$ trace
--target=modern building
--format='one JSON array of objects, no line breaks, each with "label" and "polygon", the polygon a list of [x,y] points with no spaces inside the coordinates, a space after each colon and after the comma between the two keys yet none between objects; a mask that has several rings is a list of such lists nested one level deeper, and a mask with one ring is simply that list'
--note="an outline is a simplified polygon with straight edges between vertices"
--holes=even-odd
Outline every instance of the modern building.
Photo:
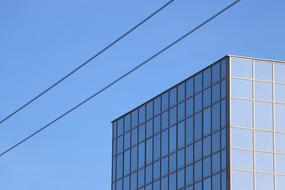
[{"label": "modern building", "polygon": [[112,178],[112,190],[285,190],[285,62],[236,56],[226,56],[220,60],[127,113],[113,122]]}]

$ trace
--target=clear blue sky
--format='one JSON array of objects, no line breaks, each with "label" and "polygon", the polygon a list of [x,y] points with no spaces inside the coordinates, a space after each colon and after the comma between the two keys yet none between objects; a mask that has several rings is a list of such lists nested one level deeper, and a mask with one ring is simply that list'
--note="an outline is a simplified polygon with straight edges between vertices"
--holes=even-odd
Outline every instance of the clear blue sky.
[{"label": "clear blue sky", "polygon": [[[0,190],[79,190],[104,190],[110,189],[111,163],[111,121],[117,117],[227,54],[233,54],[285,60],[285,22],[285,2],[281,0],[266,1],[252,0],[242,0],[240,4],[191,36],[135,73],[62,120],[49,129],[0,159]],[[122,1],[66,0],[32,1],[0,0],[0,119],[6,115],[78,65],[143,18],[167,1],[126,0]],[[0,127],[0,147],[1,151],[40,127],[139,63],[232,1],[228,0],[203,0],[197,1],[177,0],[170,7],[113,48],[91,64]]]}]

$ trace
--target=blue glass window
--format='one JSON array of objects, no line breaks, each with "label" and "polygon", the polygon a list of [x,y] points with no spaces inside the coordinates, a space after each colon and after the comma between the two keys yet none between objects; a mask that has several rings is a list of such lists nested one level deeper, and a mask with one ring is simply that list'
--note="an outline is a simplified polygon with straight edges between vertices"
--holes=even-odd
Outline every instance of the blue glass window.
[{"label": "blue glass window", "polygon": [[211,132],[211,120],[212,122],[211,117],[211,107],[203,111],[203,135],[206,136],[210,134]]},{"label": "blue glass window", "polygon": [[193,102],[193,98],[191,98],[187,100],[186,103],[186,117],[188,117],[192,115],[193,113],[193,104],[194,106]]},{"label": "blue glass window", "polygon": [[194,87],[193,83],[193,79],[191,78],[192,79],[188,79],[186,82],[186,98],[190,98],[189,97],[193,96],[193,85]]},{"label": "blue glass window", "polygon": [[124,150],[128,149],[130,146],[130,132],[128,132],[124,134]]},{"label": "blue glass window", "polygon": [[163,94],[162,97],[162,111],[166,110],[167,108],[168,110],[169,104],[169,96],[168,92],[167,92]]},{"label": "blue glass window", "polygon": [[161,162],[161,175],[164,176],[168,174],[168,157],[166,157],[162,159]]},{"label": "blue glass window", "polygon": [[176,87],[175,87],[171,89],[170,92],[170,107],[174,106],[175,104],[176,106],[177,98],[177,91]]},{"label": "blue glass window", "polygon": [[203,108],[205,108],[211,105],[211,88],[207,88],[209,89],[204,90],[203,95]]},{"label": "blue glass window", "polygon": [[194,131],[195,135],[193,136],[195,136],[195,140],[197,140],[201,138],[202,138],[202,127],[203,129],[202,124],[202,114],[201,112],[197,114],[196,113],[194,120],[195,124]]},{"label": "blue glass window", "polygon": [[217,174],[213,176],[212,179],[212,183],[213,187],[212,185],[212,190],[221,190],[220,179],[220,174]]},{"label": "blue glass window", "polygon": [[124,176],[128,175],[130,172],[130,150],[129,150],[125,152],[124,155]]},{"label": "blue glass window", "polygon": [[154,116],[155,116],[161,112],[161,100],[160,96],[154,99]]},{"label": "blue glass window", "polygon": [[123,118],[122,118],[118,120],[117,123],[117,136],[119,136],[123,134],[124,128],[124,122]]},{"label": "blue glass window", "polygon": [[176,126],[170,128],[170,132],[169,147],[169,151],[170,153],[176,150],[177,145],[176,134]]},{"label": "blue glass window", "polygon": [[242,80],[236,79],[232,79],[232,87],[231,92],[232,90],[232,96],[237,97],[252,98],[252,81],[248,80]]},{"label": "blue glass window", "polygon": [[147,120],[146,127],[146,136],[147,138],[153,135],[153,120],[149,120],[148,122]]},{"label": "blue glass window", "polygon": [[185,100],[185,83],[184,82],[180,84],[179,83],[178,90],[178,103],[184,100]]},{"label": "blue glass window", "polygon": [[193,165],[189,165],[191,166],[187,166],[186,169],[186,186],[192,184],[193,184],[194,173],[193,172]]},{"label": "blue glass window", "polygon": [[184,146],[185,144],[185,122],[183,121],[179,123],[178,126],[178,149]]},{"label": "blue glass window", "polygon": [[193,145],[189,145],[191,146],[187,146],[186,149],[186,165],[188,165],[192,163],[193,163]]},{"label": "blue glass window", "polygon": [[168,176],[164,177],[161,181],[161,189],[166,189],[167,190],[168,188]]},{"label": "blue glass window", "polygon": [[145,164],[145,143],[143,142],[144,143],[140,143],[139,146],[139,158],[138,156],[139,160],[139,168],[142,168]]},{"label": "blue glass window", "polygon": [[194,167],[194,171],[195,177],[194,176],[195,181],[198,181],[202,179],[202,161],[198,161],[200,162],[195,163]]},{"label": "blue glass window", "polygon": [[200,94],[195,95],[194,103],[195,107],[194,105],[195,114],[196,113],[202,110],[202,93],[198,93]]},{"label": "blue glass window", "polygon": [[212,111],[212,132],[216,132],[215,131],[220,129],[220,124],[221,126],[220,119],[220,113],[221,115],[220,106],[220,102],[216,103],[214,106],[213,104]]},{"label": "blue glass window", "polygon": [[131,140],[132,142],[132,146],[137,144],[138,140],[137,136],[139,135],[137,134],[138,132],[137,128],[136,128],[132,130],[132,136]]},{"label": "blue glass window", "polygon": [[259,100],[265,100],[272,101],[272,83],[256,82],[255,85],[255,98]]},{"label": "blue glass window", "polygon": [[211,174],[211,157],[208,157],[204,159],[203,164],[203,176],[204,178],[210,176]]},{"label": "blue glass window", "polygon": [[154,163],[153,170],[153,180],[155,180],[159,178],[160,178],[160,168],[161,170],[160,165],[160,161],[158,161]]},{"label": "blue glass window", "polygon": [[178,151],[177,158],[177,163],[178,169],[179,169],[185,166],[184,159],[185,161],[184,157],[185,159],[185,153],[184,149],[182,149]]},{"label": "blue glass window", "polygon": [[233,171],[232,174],[232,190],[253,190],[253,174],[251,173],[235,171]]},{"label": "blue glass window", "polygon": [[130,188],[130,177],[128,176],[124,178],[124,190],[129,190]]},{"label": "blue glass window", "polygon": [[178,122],[184,119],[185,119],[185,102],[183,102],[179,104],[178,107]]},{"label": "blue glass window", "polygon": [[242,100],[232,99],[232,105],[231,103],[232,113],[231,112],[232,117],[231,119],[232,125],[237,126],[248,128],[252,128],[252,102],[250,101]]},{"label": "blue glass window", "polygon": [[161,122],[160,119],[161,119],[160,115],[159,115],[155,117],[154,120],[154,134],[158,133],[160,130],[160,126]]},{"label": "blue glass window", "polygon": [[154,160],[156,160],[160,158],[160,134],[156,134],[158,135],[154,136]]},{"label": "blue glass window", "polygon": [[132,121],[132,128],[136,127],[138,124],[138,111],[136,110],[134,110],[131,115]]},{"label": "blue glass window", "polygon": [[167,111],[163,113],[162,116],[162,120],[161,123],[162,121],[161,126],[162,130],[168,127],[168,111]]},{"label": "blue glass window", "polygon": [[217,132],[213,134],[212,137],[212,151],[213,153],[219,151],[220,151],[220,132]]},{"label": "blue glass window", "polygon": [[117,157],[117,179],[118,179],[122,178],[123,174],[123,154],[119,154]]},{"label": "blue glass window", "polygon": [[177,107],[176,106],[170,109],[170,126],[171,126],[177,122]]},{"label": "blue glass window", "polygon": [[275,100],[278,102],[285,102],[285,85],[281,84],[275,84]]},{"label": "blue glass window", "polygon": [[285,112],[285,105],[280,104],[276,104],[275,107],[275,121],[276,131],[281,132],[285,132],[285,116],[284,118]]},{"label": "blue glass window", "polygon": [[139,110],[139,124],[143,124],[141,123],[145,122],[145,105],[144,105],[140,107]]},{"label": "blue glass window", "polygon": [[169,143],[168,138],[168,130],[164,131],[162,133],[162,137],[161,152],[162,156],[164,156],[168,154],[168,147]]},{"label": "blue glass window", "polygon": [[205,157],[211,154],[211,136],[207,136],[209,137],[204,138],[203,143],[203,156]]},{"label": "blue glass window", "polygon": [[182,169],[178,171],[177,176],[177,188],[180,189],[184,187],[185,185],[184,186],[185,180],[185,174],[184,169]]},{"label": "blue glass window", "polygon": [[209,68],[204,71],[203,72],[203,89],[204,89],[208,88],[211,84],[211,68]]},{"label": "blue glass window", "polygon": [[197,142],[195,142],[194,147],[194,153],[195,161],[200,160],[202,157],[202,140],[201,140]]},{"label": "blue glass window", "polygon": [[220,165],[221,167],[220,158],[220,152],[217,153],[212,156],[212,173],[214,173],[214,174],[220,171]]},{"label": "blue glass window", "polygon": [[152,156],[153,150],[152,152],[153,143],[153,139],[151,138],[147,140],[146,143],[146,164],[148,164],[152,162]]},{"label": "blue glass window", "polygon": [[219,81],[220,79],[220,63],[217,63],[213,65],[212,68],[212,82],[213,84]]},{"label": "blue glass window", "polygon": [[151,102],[148,102],[146,106],[147,108],[146,112],[147,118],[147,120],[151,119],[153,116],[153,101],[149,101]]},{"label": "blue glass window", "polygon": [[129,131],[131,127],[131,116],[132,115],[128,114],[124,117],[124,128],[125,132]]},{"label": "blue glass window", "polygon": [[136,170],[137,168],[137,161],[138,163],[137,157],[138,151],[137,150],[137,146],[134,146],[131,150],[131,170],[132,172]]},{"label": "blue glass window", "polygon": [[186,145],[188,145],[192,143],[193,143],[193,128],[194,130],[193,121],[193,117],[189,117],[191,118],[187,118],[186,121]]},{"label": "blue glass window", "polygon": [[175,173],[169,176],[169,190],[177,190],[176,185],[176,173]]},{"label": "blue glass window", "polygon": [[131,177],[131,190],[137,190],[137,172],[136,172],[132,174]]},{"label": "blue glass window", "polygon": [[176,152],[172,154],[169,156],[169,171],[170,173],[175,171],[176,169],[176,161],[177,159]]},{"label": "blue glass window", "polygon": [[152,165],[150,165],[146,167],[146,172],[145,170],[146,175],[145,173],[146,177],[146,184],[150,183],[152,180],[152,176],[153,178],[152,173]]},{"label": "blue glass window", "polygon": [[144,169],[141,169],[138,173],[138,186],[140,187],[144,186],[145,182],[144,183],[145,177],[145,173]]},{"label": "blue glass window", "polygon": [[143,124],[139,126],[139,142],[143,141],[144,139],[145,141],[145,124]]},{"label": "blue glass window", "polygon": [[202,90],[202,73],[198,73],[200,74],[196,75],[194,79],[195,83],[195,94],[196,94]]}]

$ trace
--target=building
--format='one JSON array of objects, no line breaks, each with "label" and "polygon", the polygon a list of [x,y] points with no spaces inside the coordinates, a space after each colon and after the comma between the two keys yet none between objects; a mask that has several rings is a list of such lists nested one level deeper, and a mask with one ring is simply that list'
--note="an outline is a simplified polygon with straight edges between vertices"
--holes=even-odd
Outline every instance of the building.
[{"label": "building", "polygon": [[119,118],[113,121],[112,181],[112,190],[174,190],[178,189],[189,190],[285,190],[285,62],[235,56],[227,56],[143,104]]}]

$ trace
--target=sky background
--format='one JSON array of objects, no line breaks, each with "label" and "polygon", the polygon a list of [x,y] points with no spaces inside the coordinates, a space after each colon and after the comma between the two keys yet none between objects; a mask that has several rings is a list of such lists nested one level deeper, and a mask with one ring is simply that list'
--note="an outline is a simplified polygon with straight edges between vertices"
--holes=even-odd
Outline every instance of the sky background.
[{"label": "sky background", "polygon": [[[281,0],[243,0],[238,5],[160,56],[87,104],[55,124],[50,128],[0,159],[0,190],[79,190],[108,190],[111,186],[111,121],[173,85],[224,56],[230,54],[285,60],[285,2]],[[9,0],[0,0],[0,118],[4,117],[15,109],[66,74],[166,2],[161,0],[126,0],[122,1],[76,0],[27,0],[23,1]],[[86,67],[14,117],[0,126],[0,151],[2,151],[67,110],[137,65],[168,44],[200,23],[208,17],[232,2],[228,0],[213,1],[209,0],[192,1],[188,0],[176,0],[173,4]]]}]

